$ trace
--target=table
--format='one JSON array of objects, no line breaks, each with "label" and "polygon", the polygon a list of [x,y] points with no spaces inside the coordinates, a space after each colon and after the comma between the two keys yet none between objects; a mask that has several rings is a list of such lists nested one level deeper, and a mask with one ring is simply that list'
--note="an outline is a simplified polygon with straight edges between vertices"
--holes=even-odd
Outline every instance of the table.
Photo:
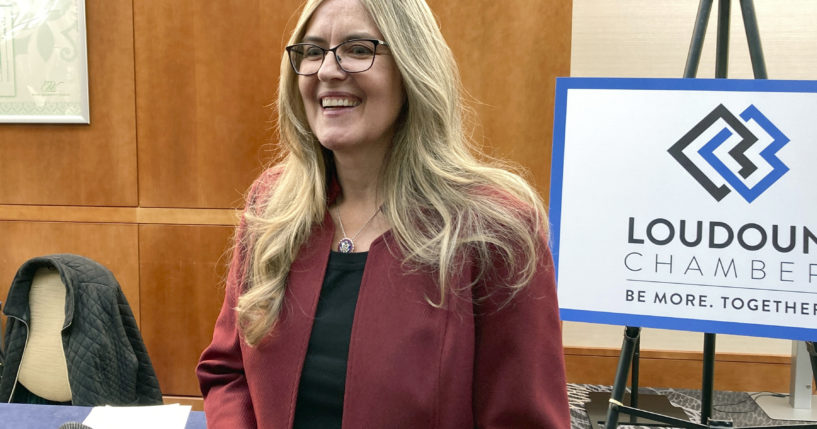
[{"label": "table", "polygon": [[[4,428],[25,429],[56,429],[65,422],[82,422],[91,411],[91,407],[53,405],[42,405],[7,403],[0,403],[0,427]],[[191,410],[185,429],[206,429],[206,420],[203,412]]]}]

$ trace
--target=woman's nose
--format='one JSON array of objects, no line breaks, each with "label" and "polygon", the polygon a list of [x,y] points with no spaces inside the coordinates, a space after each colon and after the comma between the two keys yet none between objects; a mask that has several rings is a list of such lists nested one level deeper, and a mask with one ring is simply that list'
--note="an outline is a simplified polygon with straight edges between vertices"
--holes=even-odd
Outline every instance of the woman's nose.
[{"label": "woman's nose", "polygon": [[340,67],[339,60],[334,52],[328,51],[325,55],[329,55],[329,59],[325,57],[317,73],[319,80],[325,81],[335,79],[342,79],[346,77],[346,72]]}]

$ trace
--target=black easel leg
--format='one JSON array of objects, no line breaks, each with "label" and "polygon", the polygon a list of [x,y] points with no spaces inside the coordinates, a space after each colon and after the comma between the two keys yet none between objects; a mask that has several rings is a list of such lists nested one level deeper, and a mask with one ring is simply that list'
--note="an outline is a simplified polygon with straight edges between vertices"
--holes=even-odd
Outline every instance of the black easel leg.
[{"label": "black easel leg", "polygon": [[714,381],[714,368],[715,352],[716,334],[706,333],[704,337],[703,364],[701,399],[701,423],[705,425],[708,424],[708,420],[712,417],[712,408]]},{"label": "black easel leg", "polygon": [[630,406],[634,408],[638,408],[638,397],[639,381],[639,377],[640,347],[640,336],[635,340],[632,364],[631,383]]},{"label": "black easel leg", "polygon": [[605,424],[605,429],[612,429],[617,428],[619,412],[619,405],[623,397],[626,386],[629,369],[632,359],[635,344],[639,337],[641,328],[640,327],[626,327],[616,374]]},{"label": "black easel leg", "polygon": [[729,37],[731,0],[719,0],[718,19],[716,50],[716,63],[715,78],[727,78],[729,42]]},{"label": "black easel leg", "polygon": [[748,45],[755,80],[756,79],[767,79],[767,74],[765,64],[754,6],[753,0],[740,0],[743,19]]},{"label": "black easel leg", "polygon": [[[701,424],[707,424],[712,415],[712,401],[714,382],[715,334],[705,333],[704,338],[703,365],[701,400]],[[716,50],[716,67],[715,78],[726,78],[728,67],[729,34],[730,18],[730,9],[731,0],[719,0],[718,19]]]},{"label": "black easel leg", "polygon": [[684,78],[692,78],[696,77],[707,27],[712,7],[713,0],[701,0],[699,6],[688,53],[684,74]]}]

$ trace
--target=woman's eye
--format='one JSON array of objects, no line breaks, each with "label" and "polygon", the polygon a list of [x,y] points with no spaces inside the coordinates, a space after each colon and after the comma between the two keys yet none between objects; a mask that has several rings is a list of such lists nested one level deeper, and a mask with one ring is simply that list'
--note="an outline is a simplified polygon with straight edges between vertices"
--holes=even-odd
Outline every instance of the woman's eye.
[{"label": "woman's eye", "polygon": [[314,59],[319,58],[323,56],[323,50],[315,46],[311,46],[313,47],[308,47],[305,49],[304,56],[307,59]]},{"label": "woman's eye", "polygon": [[363,44],[356,44],[349,46],[346,50],[349,55],[358,56],[363,56],[363,57],[372,55],[373,51],[370,47]]}]

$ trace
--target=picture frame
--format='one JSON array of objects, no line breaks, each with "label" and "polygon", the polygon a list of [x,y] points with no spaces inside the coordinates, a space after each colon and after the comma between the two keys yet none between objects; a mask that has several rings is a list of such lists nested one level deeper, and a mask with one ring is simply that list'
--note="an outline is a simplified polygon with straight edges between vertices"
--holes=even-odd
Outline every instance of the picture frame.
[{"label": "picture frame", "polygon": [[27,123],[90,124],[85,9],[85,0],[0,0],[0,123]]}]

